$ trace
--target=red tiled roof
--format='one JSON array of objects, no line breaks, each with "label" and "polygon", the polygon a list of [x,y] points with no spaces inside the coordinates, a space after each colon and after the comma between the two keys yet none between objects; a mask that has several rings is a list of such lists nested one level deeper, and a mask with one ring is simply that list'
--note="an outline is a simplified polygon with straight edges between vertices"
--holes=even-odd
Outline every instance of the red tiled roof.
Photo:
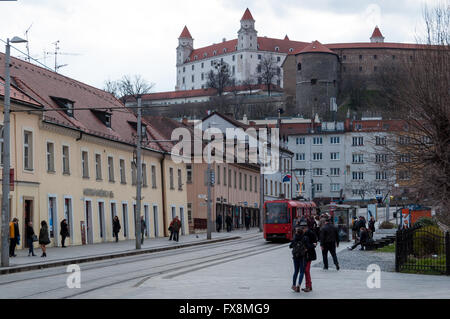
[{"label": "red tiled roof", "polygon": [[[401,131],[405,130],[405,126],[407,126],[407,122],[403,120],[353,120],[351,131],[358,132],[363,132],[386,131]],[[362,128],[357,128],[357,125],[361,127]]]},{"label": "red tiled roof", "polygon": [[[142,95],[142,100],[145,101],[161,100],[170,99],[187,98],[209,96],[217,96],[217,90],[212,88],[208,88],[206,89],[202,89],[186,90],[163,92],[151,93]],[[240,85],[235,87],[226,87],[223,92],[232,92],[233,90],[242,91],[247,91],[249,87],[244,85]],[[266,90],[266,85],[262,84],[255,84],[251,86],[253,90]],[[271,91],[283,91],[280,87],[272,84]],[[134,97],[129,96],[125,98],[125,102],[132,102],[135,100]]]},{"label": "red tiled roof", "polygon": [[[11,83],[10,92],[10,97],[12,101],[16,100],[17,101],[26,103],[34,106],[41,107],[43,106],[41,104],[37,102],[29,96],[21,91],[12,84]],[[0,76],[0,96],[4,96],[5,94],[5,83],[4,79]],[[10,80],[14,81],[14,78]]]},{"label": "red tiled roof", "polygon": [[[278,52],[288,54],[293,52],[297,52],[306,47],[309,43],[306,42],[292,41],[288,39],[279,39],[263,37],[258,37],[257,42],[259,46],[259,51]],[[195,61],[222,55],[228,53],[238,51],[236,50],[237,44],[237,39],[233,39],[216,44],[196,49],[192,51],[189,58],[189,62]],[[213,55],[215,51],[216,55]],[[275,49],[278,48],[278,51]],[[204,55],[206,52],[206,56]]]},{"label": "red tiled roof", "polygon": [[379,28],[377,27],[379,26],[376,26],[371,37],[372,38],[382,38],[383,36]]},{"label": "red tiled roof", "polygon": [[320,43],[318,40],[314,41],[310,44],[304,48],[299,52],[296,54],[311,53],[324,53],[337,54],[328,48]]},{"label": "red tiled roof", "polygon": [[[135,144],[135,130],[128,122],[136,122],[136,116],[129,110],[118,100],[109,93],[54,72],[16,58],[11,58],[11,75],[14,79],[18,89],[40,104],[46,109],[58,109],[60,108],[52,97],[60,97],[74,102],[74,117],[71,117],[63,111],[50,111],[43,113],[44,121],[50,122],[104,138],[130,144]],[[108,128],[94,113],[89,110],[77,110],[77,108],[106,108],[108,107],[117,109],[111,109],[111,128]],[[4,65],[5,55],[0,52],[0,74],[4,74]],[[159,151],[161,149],[154,143],[149,145],[149,147]]]},{"label": "red tiled roof", "polygon": [[381,42],[377,43],[367,42],[361,42],[359,43],[343,43],[325,44],[325,46],[332,50],[339,49],[358,49],[365,48],[386,49],[426,49],[432,47],[428,45],[419,44],[397,43]]},{"label": "red tiled roof", "polygon": [[249,9],[247,8],[245,12],[244,13],[244,14],[241,19],[241,21],[246,20],[251,20],[255,21],[254,20],[251,14]]},{"label": "red tiled roof", "polygon": [[188,26],[185,26],[182,31],[182,32],[179,37],[180,38],[187,38],[192,39],[192,37],[187,27]]}]

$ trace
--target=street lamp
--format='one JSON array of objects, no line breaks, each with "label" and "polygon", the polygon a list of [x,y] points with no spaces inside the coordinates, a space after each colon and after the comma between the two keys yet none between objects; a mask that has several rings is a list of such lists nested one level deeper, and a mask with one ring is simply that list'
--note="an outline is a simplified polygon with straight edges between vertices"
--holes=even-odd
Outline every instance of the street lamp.
[{"label": "street lamp", "polygon": [[4,125],[3,129],[4,149],[3,155],[4,157],[2,183],[2,232],[1,263],[2,267],[9,267],[9,220],[10,218],[9,213],[10,209],[9,205],[10,181],[10,43],[24,43],[28,41],[15,36],[10,40],[8,37],[5,52],[5,84],[4,107]]}]

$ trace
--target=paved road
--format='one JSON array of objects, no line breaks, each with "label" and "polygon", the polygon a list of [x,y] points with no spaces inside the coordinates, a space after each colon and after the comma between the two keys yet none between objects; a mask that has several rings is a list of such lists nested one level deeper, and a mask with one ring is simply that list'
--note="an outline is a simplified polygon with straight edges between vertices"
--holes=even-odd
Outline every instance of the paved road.
[{"label": "paved road", "polygon": [[[450,298],[450,277],[402,274],[387,272],[381,272],[380,288],[369,289],[366,283],[369,273],[364,270],[342,269],[338,272],[331,267],[327,272],[317,267],[312,267],[313,287],[314,291],[310,293],[295,293],[290,290],[292,271],[291,255],[287,244],[275,244],[265,242],[260,234],[254,233],[240,240],[186,248],[138,256],[81,264],[81,289],[69,289],[66,285],[68,274],[65,267],[61,267],[0,276],[0,298],[172,298],[240,298],[244,299],[263,298],[273,299],[308,298],[341,298],[345,299],[366,298]],[[346,245],[341,245],[340,250],[344,250]]]}]

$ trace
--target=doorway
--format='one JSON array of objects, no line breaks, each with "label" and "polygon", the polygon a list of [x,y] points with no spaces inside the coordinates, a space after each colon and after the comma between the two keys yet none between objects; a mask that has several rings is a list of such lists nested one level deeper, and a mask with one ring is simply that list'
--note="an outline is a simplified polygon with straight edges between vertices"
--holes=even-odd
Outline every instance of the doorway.
[{"label": "doorway", "polygon": [[85,217],[86,223],[85,225],[87,237],[87,243],[89,244],[93,244],[93,237],[92,218],[92,204],[91,200],[85,200]]},{"label": "doorway", "polygon": [[48,222],[49,228],[50,238],[54,238],[53,244],[56,248],[58,245],[58,223],[57,208],[57,204],[56,197],[50,196],[48,198],[48,214],[49,224]]},{"label": "doorway", "polygon": [[[24,224],[24,228],[22,233],[25,234],[24,238],[27,238],[26,233],[27,226],[30,221],[33,223],[33,227],[34,229],[33,210],[33,203],[34,205],[33,199],[26,199],[25,196],[23,202],[23,206],[24,218],[23,216]],[[29,241],[25,240],[23,241],[24,245],[24,248],[29,248],[28,242]]]},{"label": "doorway", "polygon": [[98,202],[98,206],[99,228],[100,239],[101,238],[103,242],[106,241],[105,226],[105,219],[104,206],[104,202]]}]

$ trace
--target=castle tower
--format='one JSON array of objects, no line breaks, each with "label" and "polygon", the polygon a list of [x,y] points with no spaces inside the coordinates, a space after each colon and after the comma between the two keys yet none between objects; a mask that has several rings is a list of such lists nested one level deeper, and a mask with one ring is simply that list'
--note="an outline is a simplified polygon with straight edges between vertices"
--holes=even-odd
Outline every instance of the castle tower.
[{"label": "castle tower", "polygon": [[370,39],[371,42],[374,43],[383,43],[384,41],[384,37],[381,32],[377,25],[376,26]]},{"label": "castle tower", "polygon": [[193,39],[187,27],[188,26],[185,26],[180,35],[178,39],[179,44],[176,50],[177,52],[177,66],[183,64],[190,55],[193,49]]},{"label": "castle tower", "polygon": [[317,113],[319,114],[320,118],[330,118],[332,114],[330,108],[336,100],[338,89],[338,76],[339,64],[338,55],[323,45],[319,41],[315,41],[296,54],[297,69],[296,94],[297,112],[306,117],[310,117]]},{"label": "castle tower", "polygon": [[257,32],[255,29],[255,21],[252,16],[248,7],[245,12],[240,21],[241,26],[238,32],[238,50],[257,50]]}]

